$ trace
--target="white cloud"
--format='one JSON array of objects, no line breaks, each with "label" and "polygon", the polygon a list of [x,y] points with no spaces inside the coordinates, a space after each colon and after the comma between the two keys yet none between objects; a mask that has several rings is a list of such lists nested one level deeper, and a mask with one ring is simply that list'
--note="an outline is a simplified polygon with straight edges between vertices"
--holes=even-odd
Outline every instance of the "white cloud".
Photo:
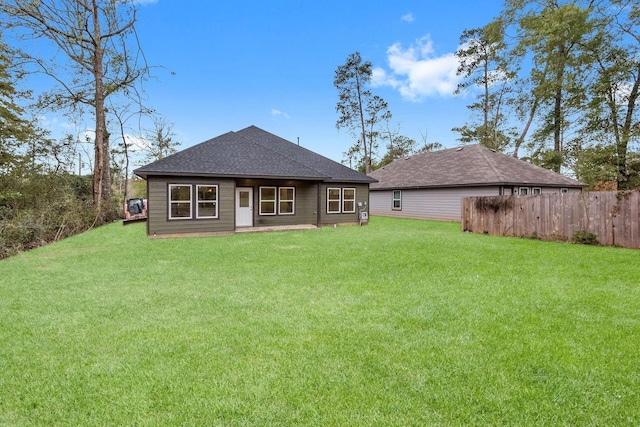
[{"label": "white cloud", "polygon": [[280,116],[285,117],[283,118],[289,119],[290,117],[287,113],[277,109],[272,109],[271,111],[271,115],[275,117]]},{"label": "white cloud", "polygon": [[74,130],[76,129],[76,125],[75,124],[68,121],[66,121],[60,124],[60,125],[63,129],[70,130]]},{"label": "white cloud", "polygon": [[128,134],[125,134],[124,138],[125,138],[130,151],[134,152],[138,152],[143,151],[149,148],[150,144],[145,138]]},{"label": "white cloud", "polygon": [[95,130],[93,129],[87,129],[81,132],[80,131],[78,142],[85,143],[93,143],[95,140]]},{"label": "white cloud", "polygon": [[409,23],[413,22],[415,19],[412,13],[407,13],[401,17],[401,21],[402,20]]},{"label": "white cloud", "polygon": [[417,40],[415,44],[404,49],[399,42],[387,48],[387,56],[390,72],[380,68],[373,70],[372,82],[373,86],[389,86],[399,91],[404,99],[418,101],[430,96],[452,96],[460,79],[456,74],[458,66],[458,61],[453,52],[438,56],[433,47],[433,43],[428,35]]},{"label": "white cloud", "polygon": [[153,4],[158,2],[158,0],[157,0],[136,0],[133,2],[140,5]]},{"label": "white cloud", "polygon": [[49,129],[53,127],[58,125],[58,118],[54,116],[54,117],[42,115],[38,115],[36,119],[38,123],[42,128]]}]

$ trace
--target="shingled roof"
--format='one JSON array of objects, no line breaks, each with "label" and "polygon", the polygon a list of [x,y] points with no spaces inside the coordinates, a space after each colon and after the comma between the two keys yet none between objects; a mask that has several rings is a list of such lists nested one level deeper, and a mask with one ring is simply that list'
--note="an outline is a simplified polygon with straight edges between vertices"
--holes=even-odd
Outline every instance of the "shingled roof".
[{"label": "shingled roof", "polygon": [[328,182],[353,182],[372,183],[374,179],[293,143],[254,126],[250,126],[238,132],[229,132],[201,143],[134,170],[135,174],[144,178],[150,175],[187,176],[284,179],[309,180]]},{"label": "shingled roof", "polygon": [[382,168],[371,172],[370,176],[379,181],[370,186],[371,190],[447,187],[500,185],[515,186],[520,185],[554,187],[586,187],[586,184],[546,169],[479,145],[469,145],[461,147],[432,152],[427,152],[396,160]]}]

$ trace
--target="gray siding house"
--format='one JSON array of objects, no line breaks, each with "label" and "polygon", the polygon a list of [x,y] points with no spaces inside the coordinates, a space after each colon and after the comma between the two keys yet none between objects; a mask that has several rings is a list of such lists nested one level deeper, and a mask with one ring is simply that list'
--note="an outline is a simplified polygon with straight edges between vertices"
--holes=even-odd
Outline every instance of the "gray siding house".
[{"label": "gray siding house", "polygon": [[370,185],[370,215],[454,221],[461,221],[461,202],[464,197],[505,195],[531,195],[555,192],[579,192],[588,185],[546,169],[479,145],[469,145],[456,148],[418,154],[397,160],[368,174],[379,182]]},{"label": "gray siding house", "polygon": [[308,225],[315,226],[351,223],[358,224],[360,212],[369,204],[369,186],[374,179],[254,126],[237,132],[229,132],[139,168],[133,173],[147,180],[147,198],[148,208],[147,233],[151,236],[227,233],[249,228]]}]

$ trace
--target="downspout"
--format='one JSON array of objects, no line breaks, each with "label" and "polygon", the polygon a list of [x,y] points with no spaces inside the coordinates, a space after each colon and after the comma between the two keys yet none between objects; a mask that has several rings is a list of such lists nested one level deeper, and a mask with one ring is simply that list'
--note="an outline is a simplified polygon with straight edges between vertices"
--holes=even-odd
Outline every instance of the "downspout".
[{"label": "downspout", "polygon": [[370,184],[368,184],[367,187],[367,204],[366,209],[369,219],[369,221],[371,216],[370,213]]}]

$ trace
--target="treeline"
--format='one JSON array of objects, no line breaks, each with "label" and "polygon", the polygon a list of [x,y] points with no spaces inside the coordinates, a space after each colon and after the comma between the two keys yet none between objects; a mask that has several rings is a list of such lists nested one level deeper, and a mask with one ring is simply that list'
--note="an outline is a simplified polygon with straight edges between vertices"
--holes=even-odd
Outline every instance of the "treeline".
[{"label": "treeline", "polygon": [[553,170],[571,173],[594,188],[610,185],[621,190],[640,187],[640,6],[636,0],[506,0],[500,14],[485,26],[463,31],[457,56],[460,64],[458,73],[463,79],[456,92],[471,92],[477,98],[468,107],[471,113],[467,123],[452,130],[459,133],[461,142],[479,143],[494,149],[507,152]]},{"label": "treeline", "polygon": [[[123,199],[145,195],[144,182],[130,182],[131,170],[142,162],[148,162],[175,152],[179,143],[173,140],[172,124],[143,103],[143,82],[152,75],[135,33],[137,2],[102,0],[85,3],[74,0],[9,0],[0,2],[0,74],[0,258],[81,232],[123,217]],[[40,118],[50,113],[76,129],[73,134],[53,135]],[[34,93],[28,77],[34,75],[49,79],[50,86],[41,93]]]},{"label": "treeline", "polygon": [[[462,143],[477,143],[552,170],[570,175],[588,184],[594,190],[624,190],[640,188],[640,4],[636,0],[506,0],[498,16],[484,26],[463,31],[456,55],[459,65],[456,73],[462,79],[455,92],[472,96],[468,117],[460,119],[460,125],[452,129]],[[345,163],[364,172],[368,172],[398,158],[418,152],[442,148],[439,143],[427,144],[425,135],[422,147],[390,125],[391,113],[386,102],[371,91],[372,64],[355,51],[335,72],[334,85],[338,90],[337,110],[339,117],[335,127],[348,129],[356,141],[344,154]]]},{"label": "treeline", "polygon": [[[22,173],[0,174],[0,229],[0,259],[86,231],[99,224],[99,212],[93,203],[92,175],[81,176],[62,171],[45,172],[41,170],[35,170]],[[115,190],[112,209],[114,217],[118,218],[123,216],[123,194]],[[130,183],[129,197],[145,197],[145,182],[141,180]]]},{"label": "treeline", "polygon": [[4,189],[0,194],[0,259],[89,229],[97,218],[92,201],[92,184],[90,176],[79,176],[66,173],[30,173],[20,176],[11,174],[0,176],[0,188]]}]

